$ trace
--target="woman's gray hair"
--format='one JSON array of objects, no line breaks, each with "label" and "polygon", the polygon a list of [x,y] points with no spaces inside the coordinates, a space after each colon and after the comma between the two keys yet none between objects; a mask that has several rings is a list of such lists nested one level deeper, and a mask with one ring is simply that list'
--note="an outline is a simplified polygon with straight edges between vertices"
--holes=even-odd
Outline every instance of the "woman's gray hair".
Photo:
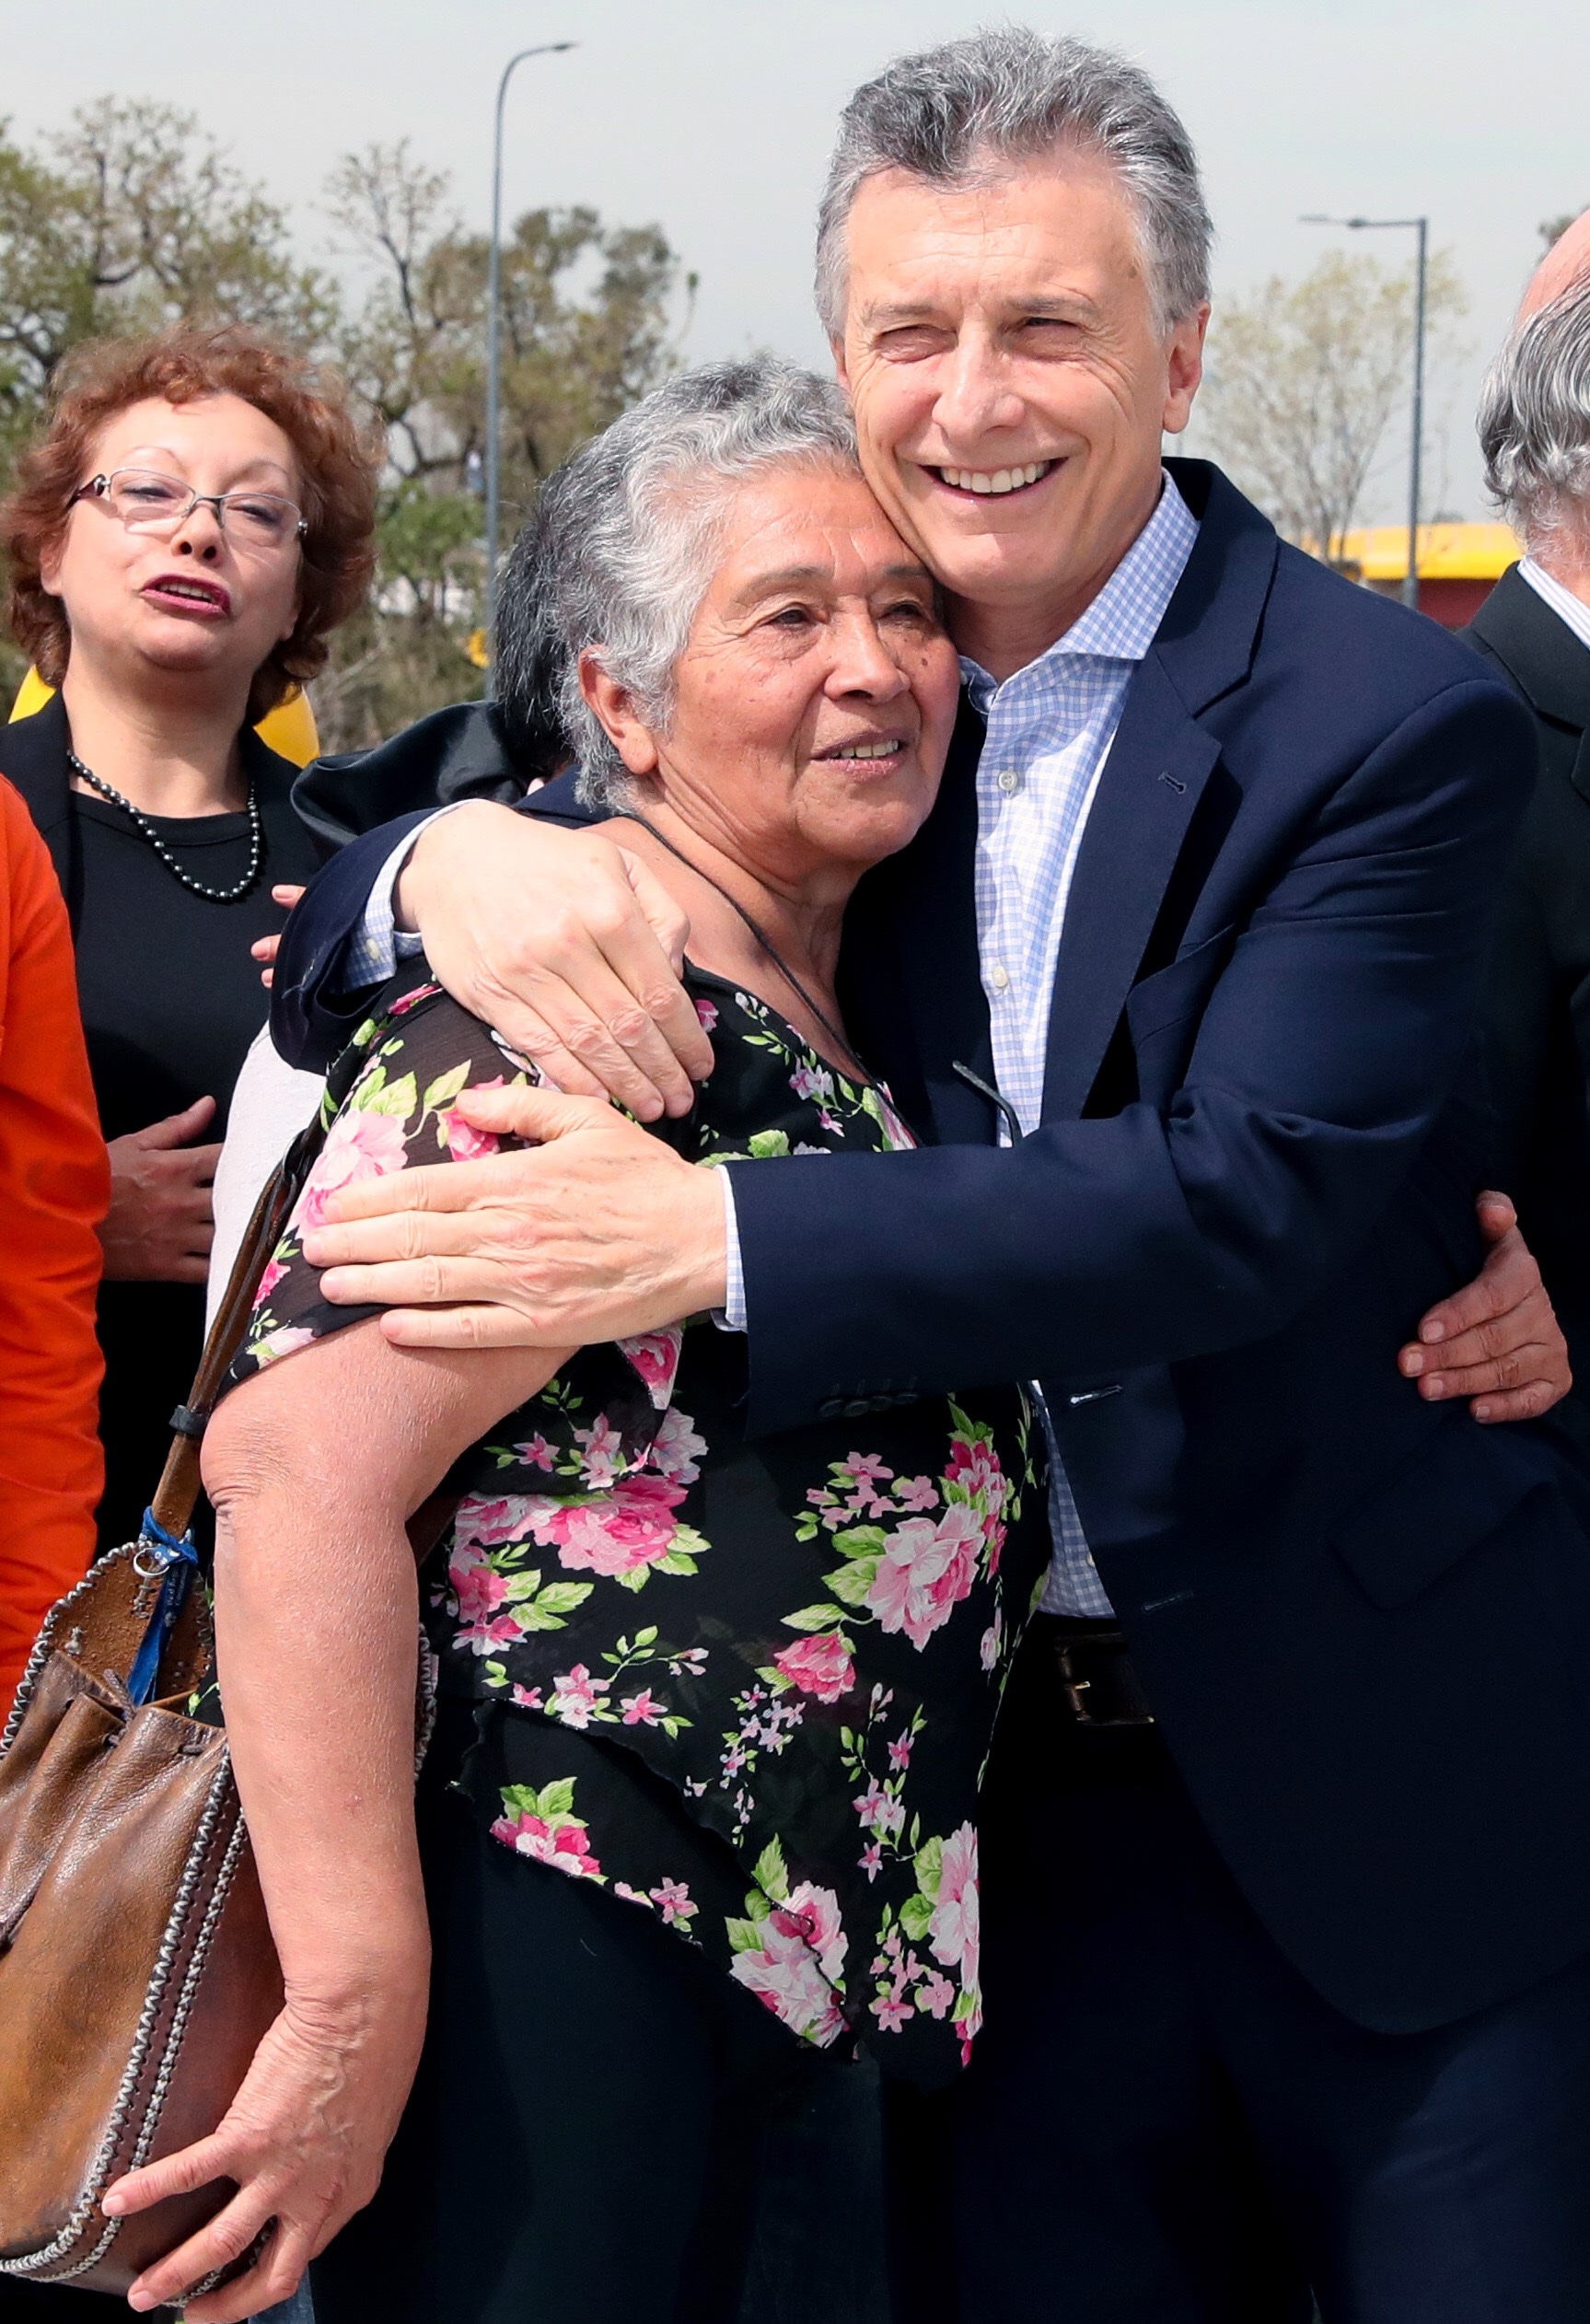
[{"label": "woman's gray hair", "polygon": [[580,795],[591,805],[618,807],[630,796],[632,777],[580,690],[579,657],[592,650],[647,724],[666,731],[673,703],[672,676],[709,584],[729,495],[735,484],[772,467],[818,465],[858,472],[854,428],[839,386],[782,358],[761,356],[702,366],[671,378],[615,421],[545,482],[534,515],[515,543],[504,577],[498,661],[499,710],[510,733],[544,727],[552,707],[581,772]]},{"label": "woman's gray hair", "polygon": [[1590,537],[1590,273],[1586,273],[1515,327],[1491,367],[1480,395],[1478,425],[1489,490],[1532,549],[1563,529]]},{"label": "woman's gray hair", "polygon": [[1159,325],[1165,331],[1207,300],[1213,229],[1191,140],[1178,117],[1144,73],[1121,56],[1071,37],[1051,39],[1015,27],[990,30],[896,61],[856,92],[844,111],[819,210],[816,284],[818,314],[831,339],[842,339],[847,287],[846,225],[857,192],[868,177],[895,168],[936,184],[968,186],[1049,151],[1066,146],[1097,154],[1117,171],[1136,214]]}]

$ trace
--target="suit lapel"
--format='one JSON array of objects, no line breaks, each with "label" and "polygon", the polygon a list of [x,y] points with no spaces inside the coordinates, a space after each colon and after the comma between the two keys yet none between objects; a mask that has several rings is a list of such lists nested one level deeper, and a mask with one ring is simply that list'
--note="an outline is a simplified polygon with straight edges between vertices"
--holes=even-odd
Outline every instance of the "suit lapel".
[{"label": "suit lapel", "polygon": [[1499,662],[1538,714],[1561,727],[1580,730],[1577,750],[1570,770],[1570,783],[1590,803],[1590,650],[1515,566],[1503,575],[1469,625],[1468,635]]},{"label": "suit lapel", "polygon": [[1205,782],[1219,755],[1218,743],[1190,719],[1152,652],[1134,679],[1096,796],[1078,855],[1058,959],[1049,1028],[1043,1107],[1044,1121],[1079,1118],[1124,1007]]},{"label": "suit lapel", "polygon": [[[1120,1018],[1219,748],[1197,722],[1200,714],[1246,680],[1280,551],[1273,528],[1216,470],[1200,461],[1166,463],[1200,523],[1199,538],[1154,645],[1132,682],[1088,822],[1072,886],[1050,1017],[1044,1118],[1079,1116]],[[992,1046],[976,929],[977,763],[983,725],[964,700],[944,784],[934,814],[907,851],[865,877],[847,917],[840,984],[847,1018],[893,1084],[898,1103],[918,1130],[942,1143],[991,1143],[998,1127],[992,1109],[953,1071],[957,1061],[992,1082]]]},{"label": "suit lapel", "polygon": [[1590,651],[1515,566],[1503,575],[1471,622],[1469,632],[1504,668],[1537,711],[1564,726],[1590,731]]},{"label": "suit lapel", "polygon": [[1274,529],[1216,469],[1204,462],[1172,459],[1166,464],[1201,525],[1197,540],[1151,649],[1132,681],[1078,854],[1058,960],[1047,1044],[1043,1119],[1077,1119],[1083,1110],[1137,974],[1201,796],[1220,754],[1217,740],[1196,723],[1200,713],[1246,680],[1280,552]]}]

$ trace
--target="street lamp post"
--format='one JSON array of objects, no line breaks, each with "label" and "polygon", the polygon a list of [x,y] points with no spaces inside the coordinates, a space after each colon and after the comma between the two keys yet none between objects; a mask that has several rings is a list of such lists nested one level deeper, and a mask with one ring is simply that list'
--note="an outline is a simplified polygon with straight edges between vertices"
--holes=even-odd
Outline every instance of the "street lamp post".
[{"label": "street lamp post", "polygon": [[485,548],[486,552],[485,642],[488,659],[488,689],[494,675],[498,548],[500,522],[501,268],[501,198],[505,103],[511,77],[518,64],[541,54],[563,52],[578,45],[571,41],[535,45],[510,57],[499,81],[495,107],[492,209],[488,294],[488,354],[485,464],[486,504]]},{"label": "street lamp post", "polygon": [[1338,225],[1352,230],[1413,229],[1417,238],[1410,484],[1408,569],[1402,590],[1403,602],[1417,610],[1419,603],[1418,547],[1421,499],[1426,313],[1428,217],[1375,219],[1359,215],[1341,219],[1309,213],[1299,222]]}]

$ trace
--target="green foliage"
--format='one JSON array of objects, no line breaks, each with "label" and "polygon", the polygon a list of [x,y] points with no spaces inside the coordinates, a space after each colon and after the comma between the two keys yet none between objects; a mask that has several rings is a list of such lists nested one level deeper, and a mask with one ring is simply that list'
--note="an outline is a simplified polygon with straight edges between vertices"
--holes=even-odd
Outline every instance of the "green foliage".
[{"label": "green foliage", "polygon": [[106,98],[77,110],[71,128],[28,152],[0,128],[0,425],[10,447],[31,428],[54,375],[72,348],[93,336],[157,328],[182,319],[251,321],[273,327],[301,342],[318,343],[331,328],[337,309],[337,287],[318,271],[296,262],[285,214],[236,171],[191,116],[158,103]]},{"label": "green foliage", "polygon": [[[345,626],[311,695],[326,749],[368,745],[434,707],[481,691],[475,636],[482,623],[488,244],[453,212],[448,180],[424,168],[405,143],[344,157],[326,191],[340,254],[358,261],[357,288],[300,260],[288,215],[236,169],[191,116],[162,105],[106,98],[78,110],[69,130],[25,147],[0,123],[0,490],[18,449],[38,425],[63,359],[84,340],[188,320],[254,321],[340,365],[386,435],[389,458],[377,518],[378,575],[370,607]],[[679,261],[657,227],[607,227],[593,209],[532,210],[509,227],[503,248],[502,456],[504,540],[532,505],[538,480],[674,367]],[[6,696],[23,674],[20,656],[0,640],[0,689]]]},{"label": "green foliage", "polygon": [[[448,180],[418,162],[406,141],[345,157],[329,186],[330,209],[343,245],[374,273],[362,308],[342,317],[336,342],[340,361],[385,428],[394,471],[380,518],[381,582],[372,616],[349,627],[313,699],[328,748],[355,748],[480,685],[465,652],[483,616],[482,503],[486,393],[489,245],[452,212]],[[501,459],[505,542],[529,511],[539,480],[675,366],[671,310],[679,268],[659,228],[607,228],[592,209],[528,212],[505,233],[502,256]]]}]

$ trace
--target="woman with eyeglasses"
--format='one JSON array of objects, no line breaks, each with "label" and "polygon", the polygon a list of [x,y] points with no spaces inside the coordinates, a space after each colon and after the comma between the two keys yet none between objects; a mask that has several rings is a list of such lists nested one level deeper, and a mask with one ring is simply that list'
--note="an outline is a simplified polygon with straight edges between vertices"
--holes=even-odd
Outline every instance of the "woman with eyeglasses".
[{"label": "woman with eyeglasses", "polygon": [[266,1009],[250,946],[281,927],[280,889],[306,882],[323,853],[291,808],[294,767],[261,743],[254,724],[325,664],[328,635],[361,601],[372,572],[376,452],[361,436],[342,387],[254,332],[234,329],[101,343],[82,352],[58,396],[45,434],[24,456],[0,523],[13,633],[57,694],[34,715],[0,728],[0,769],[20,790],[52,855],[70,910],[91,1069],[113,1175],[98,1320],[107,1365],[100,1414],[108,1477],[99,1519],[102,1548],[133,1536],[201,1346],[214,1171],[234,1082]]}]

